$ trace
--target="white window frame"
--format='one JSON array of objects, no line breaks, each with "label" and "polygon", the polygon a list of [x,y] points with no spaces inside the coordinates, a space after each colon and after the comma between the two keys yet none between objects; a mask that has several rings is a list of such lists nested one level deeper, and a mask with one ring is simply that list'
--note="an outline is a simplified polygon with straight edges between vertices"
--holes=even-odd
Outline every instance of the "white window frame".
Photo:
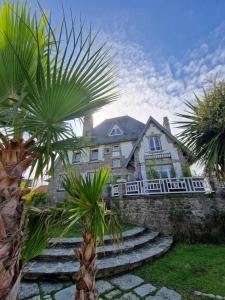
[{"label": "white window frame", "polygon": [[65,190],[62,185],[63,180],[63,176],[64,178],[65,174],[59,174],[57,180],[57,191],[65,191]]},{"label": "white window frame", "polygon": [[123,132],[121,128],[116,124],[114,124],[109,133],[109,136],[116,136],[123,135]]},{"label": "white window frame", "polygon": [[[169,178],[167,179],[173,178],[172,174],[173,166],[172,164],[167,164],[163,165],[155,165],[151,167],[158,173],[160,178],[162,179],[165,178]],[[167,173],[167,177],[163,177],[162,174],[162,172],[166,172]]]},{"label": "white window frame", "polygon": [[[121,168],[121,159],[115,158],[116,159],[112,159],[112,168]],[[115,166],[114,166],[113,162],[115,162],[115,161],[119,162],[119,164]]]},{"label": "white window frame", "polygon": [[[77,152],[73,152],[72,160],[72,164],[76,164],[81,162],[81,151],[75,151]],[[74,160],[74,156],[76,155],[79,154],[80,155],[80,159],[78,160]]]},{"label": "white window frame", "polygon": [[[90,152],[90,161],[98,161],[99,159],[99,149],[97,148],[93,149],[91,149]],[[92,154],[95,150],[97,153],[97,159],[93,159],[92,156]]]},{"label": "white window frame", "polygon": [[113,151],[117,152],[120,151],[120,145],[113,145]]},{"label": "white window frame", "polygon": [[[162,149],[161,141],[159,136],[150,136],[149,139],[149,147],[151,152],[155,152],[163,150]],[[159,142],[160,148],[158,149],[156,140]],[[151,148],[151,140],[153,143],[154,149]]]}]

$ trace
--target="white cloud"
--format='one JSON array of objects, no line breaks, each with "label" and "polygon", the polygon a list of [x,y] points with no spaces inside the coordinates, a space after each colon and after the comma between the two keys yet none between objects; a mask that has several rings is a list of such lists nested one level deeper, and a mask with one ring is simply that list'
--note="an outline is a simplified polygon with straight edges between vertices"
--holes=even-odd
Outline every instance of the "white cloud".
[{"label": "white cloud", "polygon": [[162,61],[160,65],[156,65],[152,59],[143,50],[140,45],[126,41],[114,40],[111,42],[112,48],[116,55],[115,62],[119,68],[119,83],[121,91],[121,96],[117,101],[105,107],[95,115],[95,124],[100,123],[103,119],[124,115],[129,115],[144,122],[148,119],[149,115],[155,117],[158,121],[162,122],[163,116],[167,115],[171,121],[176,120],[175,112],[183,112],[184,108],[183,100],[192,99],[194,93],[201,93],[208,80],[219,79],[224,78],[225,70],[225,46],[222,42],[217,48],[211,49],[210,42],[214,45],[217,38],[221,31],[225,27],[221,25],[220,29],[216,29],[214,33],[210,33],[210,40],[201,44],[199,48],[195,49],[189,53],[185,64],[174,60],[166,61]]}]

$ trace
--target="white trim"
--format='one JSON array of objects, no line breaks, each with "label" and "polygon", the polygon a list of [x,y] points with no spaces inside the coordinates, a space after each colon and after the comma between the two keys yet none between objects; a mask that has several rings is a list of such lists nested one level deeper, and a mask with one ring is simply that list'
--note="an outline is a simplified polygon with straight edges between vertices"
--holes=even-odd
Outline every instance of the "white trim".
[{"label": "white trim", "polygon": [[[99,148],[91,148],[90,151],[90,162],[100,161],[99,160]],[[98,153],[97,159],[92,159],[92,151],[97,151]]]},{"label": "white trim", "polygon": [[[114,124],[108,134],[110,136],[116,136],[123,135],[124,132],[123,131],[119,126],[118,124]],[[112,134],[113,129],[114,130],[119,131],[119,133]]]},{"label": "white trim", "polygon": [[[164,194],[172,194],[195,193],[206,193],[206,188],[204,178],[200,177],[184,177],[182,178],[169,178],[163,179],[147,180],[127,182],[125,184],[125,195],[148,195],[153,194],[157,195]],[[112,191],[116,190],[117,185],[112,185]],[[111,196],[116,196],[114,191]]]}]

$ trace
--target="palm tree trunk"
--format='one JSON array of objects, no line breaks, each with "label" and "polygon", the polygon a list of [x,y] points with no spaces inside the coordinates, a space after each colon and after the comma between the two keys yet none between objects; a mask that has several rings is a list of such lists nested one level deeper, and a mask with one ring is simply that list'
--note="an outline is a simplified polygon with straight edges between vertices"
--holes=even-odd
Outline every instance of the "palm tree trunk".
[{"label": "palm tree trunk", "polygon": [[97,295],[95,285],[95,279],[97,270],[96,267],[96,257],[97,259],[96,250],[96,246],[93,239],[93,235],[89,232],[85,232],[83,235],[83,243],[81,247],[76,253],[76,257],[79,259],[80,263],[80,269],[77,276],[76,281],[76,293],[75,300],[93,300],[97,299]]},{"label": "palm tree trunk", "polygon": [[28,192],[28,188],[22,191],[20,189],[20,184],[23,173],[31,163],[34,156],[34,154],[29,153],[29,148],[31,144],[26,144],[22,139],[14,140],[7,140],[4,136],[0,135],[2,142],[0,145],[0,299],[9,300],[13,300],[17,299],[19,285],[20,281],[21,273],[20,257],[21,253],[21,246],[23,237],[24,221],[25,218],[23,201],[21,199],[22,196]]}]

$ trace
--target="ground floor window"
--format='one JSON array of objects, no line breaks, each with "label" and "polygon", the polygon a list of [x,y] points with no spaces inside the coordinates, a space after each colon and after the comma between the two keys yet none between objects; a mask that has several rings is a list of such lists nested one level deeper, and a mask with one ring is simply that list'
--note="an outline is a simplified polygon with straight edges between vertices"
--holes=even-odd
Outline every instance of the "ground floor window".
[{"label": "ground floor window", "polygon": [[174,178],[175,176],[175,174],[174,169],[172,164],[168,164],[166,165],[159,165],[149,166],[147,169],[147,174],[149,179],[153,179],[168,178]]},{"label": "ground floor window", "polygon": [[60,191],[64,191],[65,190],[63,186],[63,182],[64,174],[60,174],[58,177],[57,182],[57,190]]}]

